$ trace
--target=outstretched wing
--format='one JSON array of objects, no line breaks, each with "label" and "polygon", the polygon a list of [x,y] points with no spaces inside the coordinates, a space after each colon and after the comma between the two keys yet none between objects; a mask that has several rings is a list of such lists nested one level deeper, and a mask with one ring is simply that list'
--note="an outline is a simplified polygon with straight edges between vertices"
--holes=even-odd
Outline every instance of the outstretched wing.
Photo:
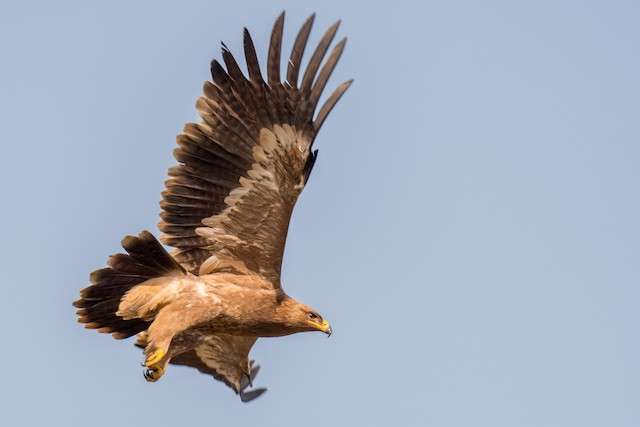
[{"label": "outstretched wing", "polygon": [[334,91],[314,117],[317,104],[330,76],[342,53],[346,38],[336,45],[322,67],[322,62],[339,26],[339,20],[327,30],[313,53],[299,85],[300,64],[314,19],[314,14],[306,20],[296,38],[288,63],[286,82],[282,82],[280,76],[280,58],[284,19],[284,12],[274,23],[267,59],[267,82],[262,77],[255,48],[248,31],[244,29],[244,50],[248,71],[248,79],[242,72],[234,57],[223,43],[222,54],[227,70],[215,59],[211,65],[213,82],[205,82],[203,96],[198,99],[196,107],[204,122],[187,124],[177,139],[179,147],[173,152],[180,165],[171,168],[163,195],[160,228],[163,242],[175,248],[174,257],[191,272],[204,274],[213,272],[220,263],[210,262],[203,266],[203,262],[215,254],[221,259],[228,258],[239,260],[248,268],[266,278],[275,286],[279,286],[280,270],[289,221],[295,203],[307,180],[316,159],[317,151],[312,151],[313,142],[326,117],[352,82],[345,82]]}]

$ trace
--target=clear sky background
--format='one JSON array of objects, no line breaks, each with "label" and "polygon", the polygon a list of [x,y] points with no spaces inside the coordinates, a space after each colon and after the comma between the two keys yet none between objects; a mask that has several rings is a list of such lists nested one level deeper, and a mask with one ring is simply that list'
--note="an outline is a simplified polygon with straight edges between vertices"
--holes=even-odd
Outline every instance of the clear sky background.
[{"label": "clear sky background", "polygon": [[[258,425],[263,426],[640,426],[640,300],[640,3],[633,1],[346,2],[324,1],[47,2],[5,1],[0,6],[0,122],[2,129],[2,258],[0,424],[10,426]],[[317,141],[321,157],[294,214],[284,265],[284,287],[292,295],[318,308],[333,323],[335,335],[308,334],[259,341],[252,354],[264,367],[256,383],[270,391],[252,404],[243,404],[228,388],[192,370],[173,367],[159,383],[147,384],[142,377],[141,353],[130,344],[79,327],[71,304],[93,270],[103,266],[124,235],[156,227],[159,197],[177,134],[185,122],[196,119],[194,104],[222,39],[239,54],[242,26],[249,26],[263,59],[272,23],[282,9],[286,10],[286,48],[308,13],[318,12],[313,40],[335,19],[344,19],[339,35],[349,35],[347,48],[330,86],[355,77],[355,83],[329,118]]]}]

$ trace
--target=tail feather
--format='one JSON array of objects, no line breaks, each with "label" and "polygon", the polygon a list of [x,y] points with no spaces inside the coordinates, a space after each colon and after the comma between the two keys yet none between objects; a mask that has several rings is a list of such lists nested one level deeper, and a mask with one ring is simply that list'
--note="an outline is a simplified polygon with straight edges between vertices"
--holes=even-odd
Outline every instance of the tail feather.
[{"label": "tail feather", "polygon": [[122,245],[128,254],[117,254],[110,257],[108,261],[108,267],[94,271],[90,276],[90,286],[80,291],[80,298],[73,303],[77,310],[78,321],[84,324],[86,328],[95,329],[103,333],[111,333],[114,338],[119,339],[127,338],[146,330],[150,324],[149,320],[139,319],[124,319],[117,314],[121,300],[130,289],[148,280],[170,274],[185,273],[185,271],[175,259],[169,255],[163,247],[153,235],[147,231],[143,231],[137,236],[128,236],[123,239]]}]

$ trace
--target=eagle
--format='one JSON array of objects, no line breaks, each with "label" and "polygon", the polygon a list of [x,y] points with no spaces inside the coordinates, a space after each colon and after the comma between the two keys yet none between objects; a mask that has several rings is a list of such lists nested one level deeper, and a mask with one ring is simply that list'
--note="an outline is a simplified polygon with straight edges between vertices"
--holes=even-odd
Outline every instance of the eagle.
[{"label": "eagle", "polygon": [[[196,106],[201,122],[187,124],[178,136],[174,156],[179,164],[170,168],[160,203],[160,241],[147,231],[122,239],[124,252],[109,256],[106,267],[90,273],[90,285],[80,291],[80,298],[74,302],[78,321],[87,327],[123,340],[136,335],[136,345],[144,350],[144,378],[151,383],[160,380],[169,365],[189,366],[224,383],[245,401],[253,400],[267,390],[251,385],[260,367],[249,358],[251,348],[259,337],[278,337],[301,332],[318,331],[330,335],[332,330],[328,321],[315,310],[287,295],[282,288],[281,269],[288,227],[295,203],[307,183],[318,156],[314,141],[326,118],[353,81],[343,82],[329,95],[316,113],[321,95],[345,48],[346,38],[338,42],[324,61],[341,21],[332,24],[321,38],[303,71],[300,66],[316,14],[308,17],[297,34],[287,63],[285,80],[281,81],[281,51],[285,12],[274,22],[267,54],[265,82],[260,68],[257,53],[249,31],[244,28],[243,45],[247,71],[246,76],[226,45],[222,42],[222,64],[214,59],[211,63],[212,81],[206,81]],[[174,248],[168,253],[163,244]]]}]

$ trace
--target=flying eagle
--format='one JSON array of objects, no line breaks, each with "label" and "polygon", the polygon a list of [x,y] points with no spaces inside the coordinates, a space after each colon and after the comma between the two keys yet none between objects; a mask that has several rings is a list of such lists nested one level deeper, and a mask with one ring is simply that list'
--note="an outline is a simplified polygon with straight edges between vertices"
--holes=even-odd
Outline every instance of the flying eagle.
[{"label": "flying eagle", "polygon": [[136,345],[144,349],[144,377],[149,381],[158,381],[170,364],[190,366],[227,384],[245,401],[259,397],[266,389],[247,389],[259,369],[248,356],[258,337],[273,337],[308,331],[331,333],[330,323],[314,310],[287,295],[281,287],[281,266],[289,222],[296,200],[306,184],[317,158],[312,144],[327,116],[351,84],[351,80],[339,85],[315,114],[320,97],[345,47],[346,38],[335,45],[327,60],[322,63],[341,21],[336,22],[324,33],[299,81],[300,65],[314,20],[314,14],[305,21],[296,37],[287,65],[286,80],[281,82],[280,63],[284,18],[283,12],[273,25],[267,57],[267,82],[262,77],[255,48],[248,30],[244,29],[244,51],[248,72],[247,78],[228,48],[222,43],[222,56],[226,69],[216,59],[211,62],[212,81],[204,82],[203,95],[195,103],[202,122],[187,124],[178,136],[174,155],[179,164],[170,169],[162,196],[159,228],[162,243],[174,248],[170,254],[149,231],[123,238],[122,245],[126,252],[110,256],[107,267],[90,274],[90,286],[80,291],[80,299],[74,302],[79,322],[86,327],[122,339],[137,335]]}]

